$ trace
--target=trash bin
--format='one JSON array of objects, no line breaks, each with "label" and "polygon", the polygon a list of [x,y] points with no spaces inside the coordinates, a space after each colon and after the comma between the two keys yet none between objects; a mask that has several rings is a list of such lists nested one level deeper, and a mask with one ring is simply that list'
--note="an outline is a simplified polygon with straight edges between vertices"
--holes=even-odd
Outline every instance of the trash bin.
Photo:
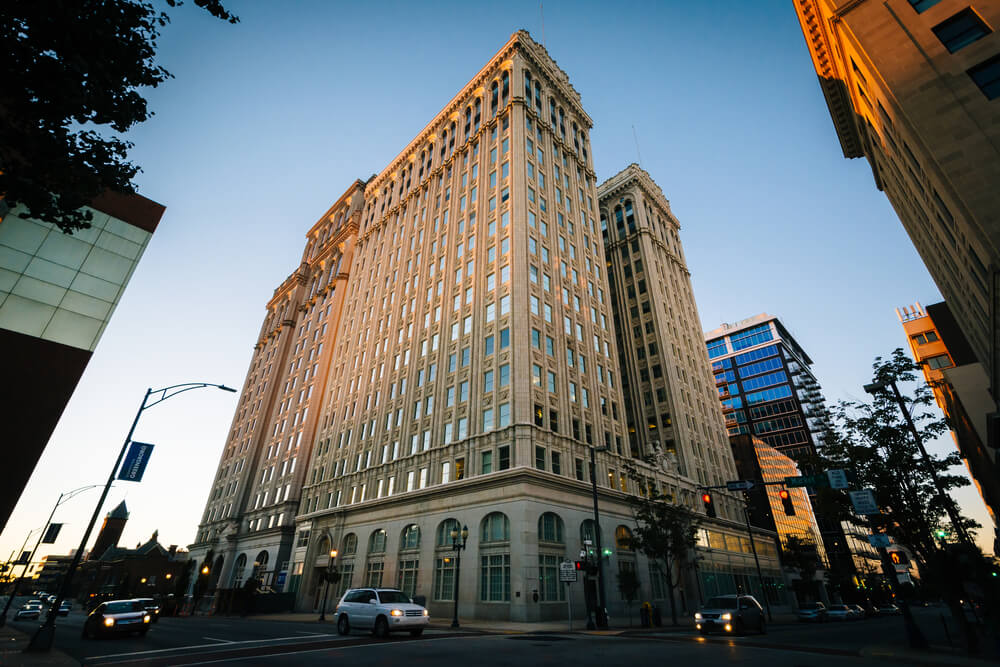
[{"label": "trash bin", "polygon": [[640,608],[640,619],[642,627],[650,627],[651,623],[651,606],[649,602],[644,602]]}]

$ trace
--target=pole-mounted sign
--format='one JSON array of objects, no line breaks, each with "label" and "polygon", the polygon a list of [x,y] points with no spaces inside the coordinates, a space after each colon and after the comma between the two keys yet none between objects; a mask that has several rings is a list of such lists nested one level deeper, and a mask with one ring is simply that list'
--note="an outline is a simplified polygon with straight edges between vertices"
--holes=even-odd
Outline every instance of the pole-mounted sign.
[{"label": "pole-mounted sign", "polygon": [[727,481],[726,484],[728,490],[733,491],[748,491],[755,487],[754,481],[750,480],[739,480],[737,481]]},{"label": "pole-mounted sign", "polygon": [[150,455],[154,445],[151,444],[132,441],[130,445],[117,477],[119,480],[141,482],[142,477]]},{"label": "pole-mounted sign", "polygon": [[849,492],[850,498],[857,514],[862,515],[878,515],[880,512],[873,493],[872,489],[864,489]]},{"label": "pole-mounted sign", "polygon": [[42,543],[49,544],[55,543],[63,524],[61,523],[50,523],[41,541]]}]

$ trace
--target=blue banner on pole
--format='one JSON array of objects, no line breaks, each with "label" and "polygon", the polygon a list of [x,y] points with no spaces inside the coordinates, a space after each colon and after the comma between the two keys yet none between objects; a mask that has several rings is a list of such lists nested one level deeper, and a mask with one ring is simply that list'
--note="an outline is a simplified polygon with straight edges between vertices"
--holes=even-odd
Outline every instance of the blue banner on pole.
[{"label": "blue banner on pole", "polygon": [[141,482],[142,477],[150,455],[154,445],[150,444],[133,441],[130,446],[118,475],[118,480]]}]

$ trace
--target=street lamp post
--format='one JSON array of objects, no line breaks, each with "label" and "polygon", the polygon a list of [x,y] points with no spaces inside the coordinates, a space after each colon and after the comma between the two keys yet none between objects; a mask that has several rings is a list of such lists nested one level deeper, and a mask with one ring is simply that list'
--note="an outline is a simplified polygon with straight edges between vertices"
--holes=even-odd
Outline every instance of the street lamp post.
[{"label": "street lamp post", "polygon": [[[469,532],[467,526],[464,525],[460,533],[456,524],[450,531],[450,536],[452,543],[452,550],[455,552],[456,562],[453,593],[453,618],[450,628],[459,628],[458,613],[459,587],[459,583],[461,556],[461,552],[465,549]],[[461,536],[461,541],[458,540]]]},{"label": "street lamp post", "polygon": [[939,478],[931,463],[929,456],[895,381],[889,381],[880,381],[864,386],[865,392],[874,396],[878,390],[891,389],[894,398],[905,419],[908,429],[919,449],[921,461],[932,478],[936,489],[959,539],[967,546],[972,543],[959,518],[951,498],[947,496]]},{"label": "street lamp post", "polygon": [[[31,557],[36,555],[40,544],[46,533],[54,515],[57,509],[62,503],[67,501],[84,491],[100,486],[99,484],[81,487],[65,493],[61,493],[46,522],[31,553]],[[14,596],[12,593],[8,598],[2,613],[0,613],[0,627],[5,626],[8,613]],[[30,560],[29,556],[29,560],[24,563],[24,569],[22,573],[22,577],[26,575]],[[17,582],[15,578],[14,589],[16,593]],[[22,545],[22,554],[24,545]],[[13,566],[11,570],[13,573]]]},{"label": "street lamp post", "polygon": [[318,621],[325,621],[325,613],[327,606],[329,590],[331,582],[339,579],[339,573],[336,569],[335,560],[339,552],[334,549],[329,552],[329,560],[327,570],[324,574],[326,583],[320,615]]},{"label": "street lamp post", "polygon": [[609,626],[606,613],[606,602],[603,571],[601,535],[599,518],[595,455],[595,451],[608,451],[607,446],[598,450],[594,447],[590,447],[590,475],[592,487],[594,522],[594,536],[597,562],[598,596],[598,608],[595,612],[596,624],[598,628],[605,629]]},{"label": "street lamp post", "polygon": [[[49,610],[45,621],[34,634],[25,650],[27,652],[40,652],[50,650],[54,641],[55,621],[59,607],[69,593],[73,576],[78,567],[91,533],[126,452],[143,411],[181,393],[195,389],[213,387],[229,392],[237,391],[222,384],[202,383],[184,383],[155,390],[148,388],[145,394],[116,460],[78,548],[62,582],[56,599]],[[150,397],[156,397],[151,403]]]}]

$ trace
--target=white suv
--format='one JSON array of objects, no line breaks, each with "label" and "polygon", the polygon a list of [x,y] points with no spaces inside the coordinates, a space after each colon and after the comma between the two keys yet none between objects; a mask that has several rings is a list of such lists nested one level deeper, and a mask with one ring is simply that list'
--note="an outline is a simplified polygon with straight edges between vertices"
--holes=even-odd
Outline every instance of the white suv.
[{"label": "white suv", "polygon": [[366,589],[348,589],[338,604],[334,615],[336,619],[338,631],[341,635],[346,635],[354,628],[370,629],[377,637],[386,637],[390,632],[406,630],[413,636],[419,636],[429,623],[429,613],[425,608],[414,603],[405,593],[394,589],[366,588]]}]

